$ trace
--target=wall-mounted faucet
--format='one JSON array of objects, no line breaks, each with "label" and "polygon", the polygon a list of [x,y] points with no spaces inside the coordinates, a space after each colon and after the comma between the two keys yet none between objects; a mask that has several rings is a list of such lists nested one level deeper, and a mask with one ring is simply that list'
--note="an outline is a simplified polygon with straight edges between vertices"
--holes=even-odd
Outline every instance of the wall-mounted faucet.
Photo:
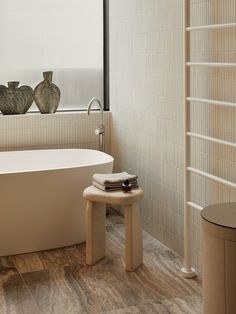
[{"label": "wall-mounted faucet", "polygon": [[93,103],[96,102],[99,106],[99,107],[101,114],[101,118],[99,126],[94,132],[95,132],[95,134],[99,136],[99,149],[100,151],[104,151],[105,149],[105,143],[104,139],[105,135],[105,127],[103,121],[103,107],[101,103],[97,98],[93,97],[90,101],[88,105],[87,110],[88,116],[90,113],[90,111]]}]

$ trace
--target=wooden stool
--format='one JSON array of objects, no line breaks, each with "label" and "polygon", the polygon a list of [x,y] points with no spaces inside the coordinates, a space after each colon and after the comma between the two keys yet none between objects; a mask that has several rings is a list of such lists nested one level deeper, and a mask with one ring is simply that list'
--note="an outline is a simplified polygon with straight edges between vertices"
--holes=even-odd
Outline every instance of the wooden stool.
[{"label": "wooden stool", "polygon": [[84,190],[83,197],[87,200],[86,215],[86,264],[93,265],[105,256],[105,226],[106,204],[123,205],[125,212],[125,249],[126,271],[133,271],[141,265],[143,261],[142,230],[138,202],[143,199],[143,190],[140,188],[134,189],[130,192],[125,193],[121,191],[107,192],[102,191],[93,186],[90,186]]}]

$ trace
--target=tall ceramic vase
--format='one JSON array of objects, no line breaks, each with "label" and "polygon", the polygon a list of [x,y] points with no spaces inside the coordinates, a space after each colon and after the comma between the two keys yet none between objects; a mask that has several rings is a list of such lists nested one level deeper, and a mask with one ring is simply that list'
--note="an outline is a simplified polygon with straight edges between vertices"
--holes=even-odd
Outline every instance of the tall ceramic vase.
[{"label": "tall ceramic vase", "polygon": [[43,74],[44,80],[35,87],[34,94],[35,102],[41,113],[55,113],[59,105],[60,99],[60,89],[53,83],[52,82],[52,78],[53,72],[51,71],[46,71],[48,72],[43,72]]},{"label": "tall ceramic vase", "polygon": [[22,86],[18,89],[19,82],[15,81],[11,82],[8,82],[8,87],[4,86],[5,85],[0,85],[0,110],[4,115],[21,114],[25,114],[28,110],[32,104],[34,99],[34,92],[32,88],[28,86]]}]

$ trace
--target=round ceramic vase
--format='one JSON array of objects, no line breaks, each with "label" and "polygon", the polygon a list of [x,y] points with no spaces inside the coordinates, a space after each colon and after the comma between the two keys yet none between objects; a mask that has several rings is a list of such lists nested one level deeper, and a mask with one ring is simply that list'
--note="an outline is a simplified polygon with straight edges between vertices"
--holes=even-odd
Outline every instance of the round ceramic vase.
[{"label": "round ceramic vase", "polygon": [[51,71],[46,71],[48,72],[43,72],[43,74],[44,80],[35,87],[34,92],[34,98],[35,102],[41,113],[45,114],[50,113],[55,113],[59,105],[60,99],[60,89],[53,83],[52,82],[52,78],[53,72]]},{"label": "round ceramic vase", "polygon": [[8,82],[8,87],[4,86],[5,85],[0,85],[0,111],[5,115],[21,114],[25,114],[28,110],[32,104],[34,99],[34,92],[32,88],[28,86],[22,86],[18,89],[19,82],[15,81],[11,82]]}]

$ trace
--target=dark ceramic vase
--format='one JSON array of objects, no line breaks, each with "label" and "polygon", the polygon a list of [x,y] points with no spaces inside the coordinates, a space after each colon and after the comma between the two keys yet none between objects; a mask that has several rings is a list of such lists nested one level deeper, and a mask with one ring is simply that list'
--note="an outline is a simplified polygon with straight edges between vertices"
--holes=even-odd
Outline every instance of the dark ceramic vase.
[{"label": "dark ceramic vase", "polygon": [[34,94],[35,102],[41,113],[55,113],[59,105],[60,99],[60,89],[53,83],[52,82],[52,78],[53,72],[51,71],[46,71],[48,72],[43,72],[43,74],[44,80],[36,86],[34,90]]},{"label": "dark ceramic vase", "polygon": [[18,82],[12,81],[14,82],[8,82],[8,87],[4,86],[5,85],[0,85],[0,111],[5,115],[21,114],[25,114],[28,110],[32,104],[34,99],[34,93],[32,88],[28,86],[22,86],[18,89],[19,82]]}]

